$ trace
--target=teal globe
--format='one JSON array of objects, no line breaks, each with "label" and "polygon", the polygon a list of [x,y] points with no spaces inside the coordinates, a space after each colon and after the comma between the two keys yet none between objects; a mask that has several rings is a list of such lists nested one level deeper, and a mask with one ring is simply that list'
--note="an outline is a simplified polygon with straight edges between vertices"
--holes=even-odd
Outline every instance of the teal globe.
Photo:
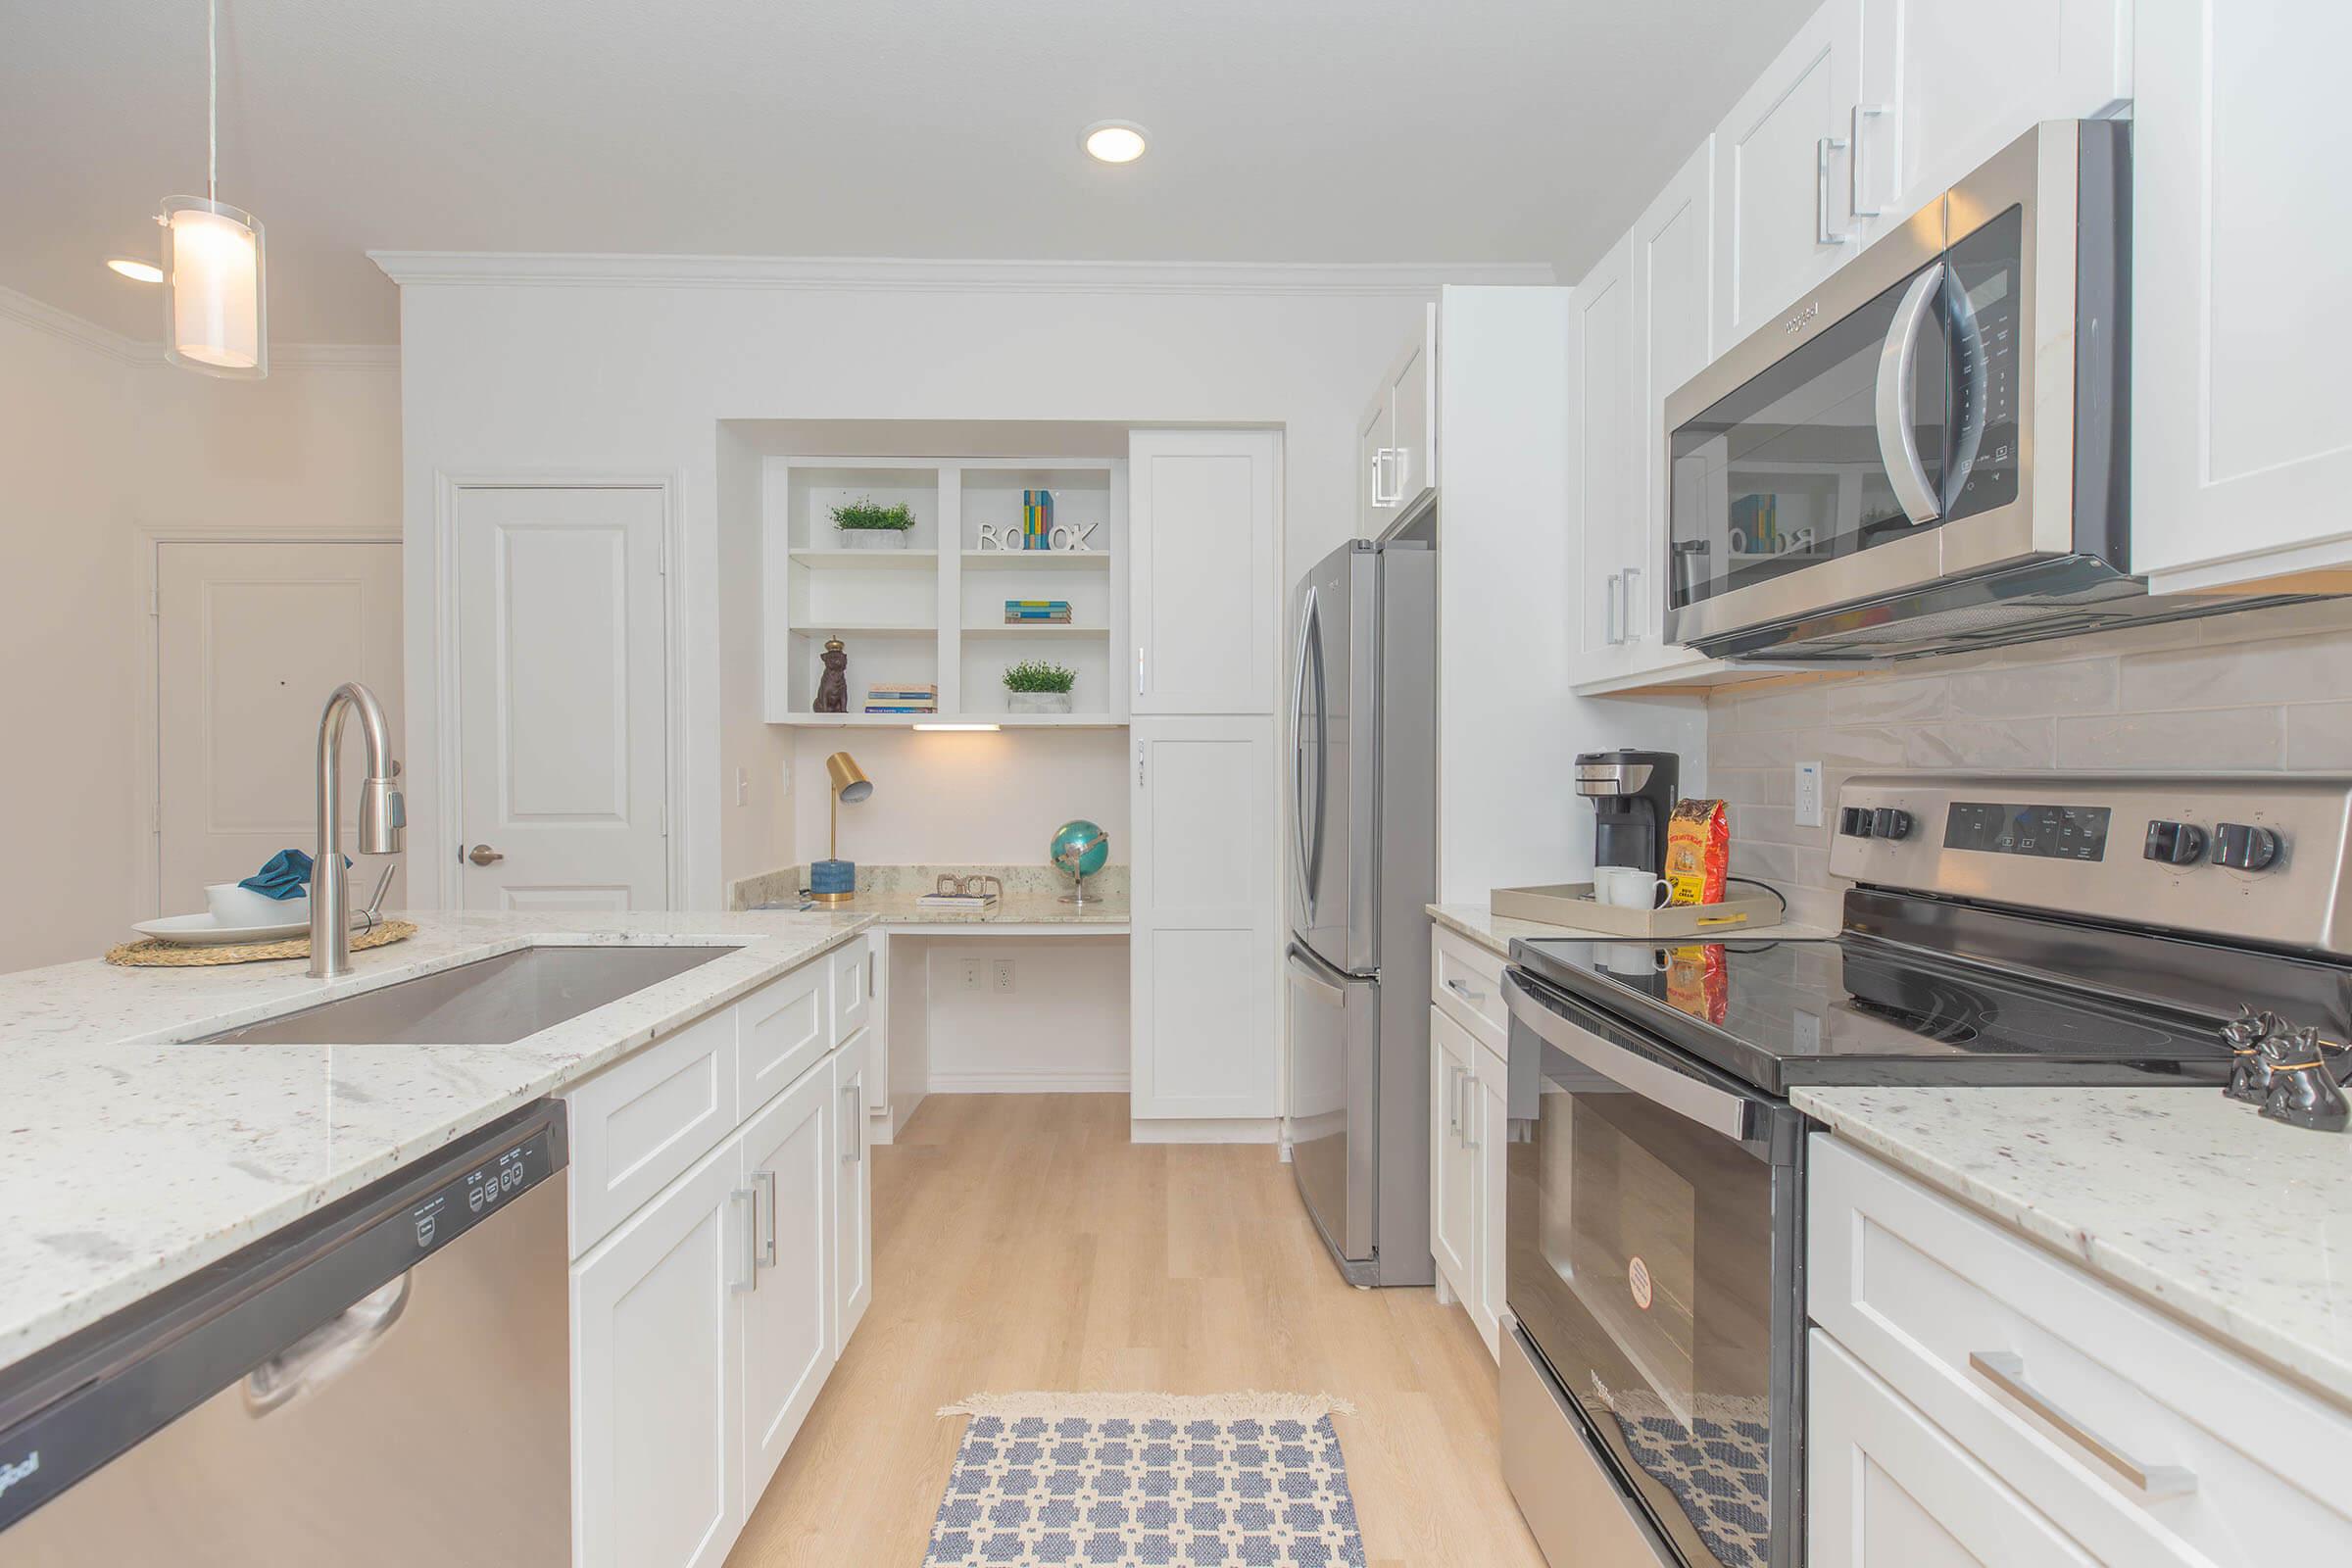
[{"label": "teal globe", "polygon": [[1106,863],[1109,846],[1107,834],[1095,823],[1080,819],[1067,822],[1054,833],[1050,848],[1050,860],[1066,873],[1079,877],[1094,875]]}]

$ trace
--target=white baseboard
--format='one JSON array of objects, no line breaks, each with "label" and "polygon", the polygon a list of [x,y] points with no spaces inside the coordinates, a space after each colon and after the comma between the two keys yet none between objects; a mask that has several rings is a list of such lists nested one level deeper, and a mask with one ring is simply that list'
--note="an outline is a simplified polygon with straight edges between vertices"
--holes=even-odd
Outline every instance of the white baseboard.
[{"label": "white baseboard", "polygon": [[926,1083],[927,1094],[1039,1094],[1061,1093],[1127,1093],[1131,1076],[1126,1070],[1076,1072],[1054,1069],[1013,1069],[933,1072]]},{"label": "white baseboard", "polygon": [[1281,1143],[1281,1118],[1131,1118],[1131,1142],[1135,1144],[1275,1144]]}]

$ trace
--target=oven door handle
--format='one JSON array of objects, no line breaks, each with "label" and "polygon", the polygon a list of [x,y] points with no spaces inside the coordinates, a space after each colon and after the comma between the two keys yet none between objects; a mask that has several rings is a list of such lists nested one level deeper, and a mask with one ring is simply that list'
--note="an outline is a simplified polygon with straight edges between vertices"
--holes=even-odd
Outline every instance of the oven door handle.
[{"label": "oven door handle", "polygon": [[1503,980],[1504,1001],[1511,1019],[1585,1067],[1647,1101],[1728,1138],[1744,1142],[1748,1136],[1749,1102],[1742,1097],[1616,1046],[1559,1012],[1527,988],[1516,972],[1506,970]]},{"label": "oven door handle", "polygon": [[1928,320],[1946,270],[1941,261],[1931,264],[1914,278],[1897,309],[1882,346],[1876,383],[1876,425],[1881,457],[1898,503],[1913,525],[1934,522],[1941,515],[1941,504],[1928,476],[1916,440],[1914,380],[1919,333]]}]

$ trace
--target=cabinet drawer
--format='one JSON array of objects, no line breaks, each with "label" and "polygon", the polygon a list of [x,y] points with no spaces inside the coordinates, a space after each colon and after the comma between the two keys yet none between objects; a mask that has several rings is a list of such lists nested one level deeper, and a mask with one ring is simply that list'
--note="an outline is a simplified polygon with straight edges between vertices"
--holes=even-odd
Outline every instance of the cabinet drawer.
[{"label": "cabinet drawer", "polygon": [[1444,928],[1433,928],[1432,1000],[1489,1049],[1501,1054],[1507,1051],[1507,1019],[1500,989],[1503,960],[1493,953]]},{"label": "cabinet drawer", "polygon": [[830,1011],[830,1044],[839,1045],[865,1026],[870,1015],[873,990],[872,949],[869,938],[861,936],[827,956],[831,991]]},{"label": "cabinet drawer", "polygon": [[736,1009],[730,1005],[710,1013],[585,1082],[565,1096],[572,1152],[570,1252],[575,1258],[722,1141],[738,1125]]},{"label": "cabinet drawer", "polygon": [[2352,1503],[2315,1455],[2352,1451],[2352,1418],[1983,1217],[1823,1134],[1810,1149],[1808,1268],[1811,1317],[1875,1373],[2101,1561],[2119,1564],[2236,1564],[2352,1560]]},{"label": "cabinet drawer", "polygon": [[825,961],[811,961],[761,988],[736,1004],[738,1049],[739,1107],[746,1114],[755,1111],[823,1057],[832,1043],[827,1002],[831,968]]}]

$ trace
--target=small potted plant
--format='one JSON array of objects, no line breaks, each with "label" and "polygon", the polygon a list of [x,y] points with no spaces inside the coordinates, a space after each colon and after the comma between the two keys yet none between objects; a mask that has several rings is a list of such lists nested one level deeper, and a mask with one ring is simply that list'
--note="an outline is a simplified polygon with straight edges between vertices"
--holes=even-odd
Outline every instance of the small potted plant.
[{"label": "small potted plant", "polygon": [[831,514],[841,547],[853,549],[878,549],[903,548],[915,520],[910,509],[905,502],[883,507],[869,496],[832,507]]},{"label": "small potted plant", "polygon": [[1024,661],[1006,667],[1003,681],[1007,691],[1007,711],[1013,713],[1071,713],[1076,670],[1042,661]]}]

